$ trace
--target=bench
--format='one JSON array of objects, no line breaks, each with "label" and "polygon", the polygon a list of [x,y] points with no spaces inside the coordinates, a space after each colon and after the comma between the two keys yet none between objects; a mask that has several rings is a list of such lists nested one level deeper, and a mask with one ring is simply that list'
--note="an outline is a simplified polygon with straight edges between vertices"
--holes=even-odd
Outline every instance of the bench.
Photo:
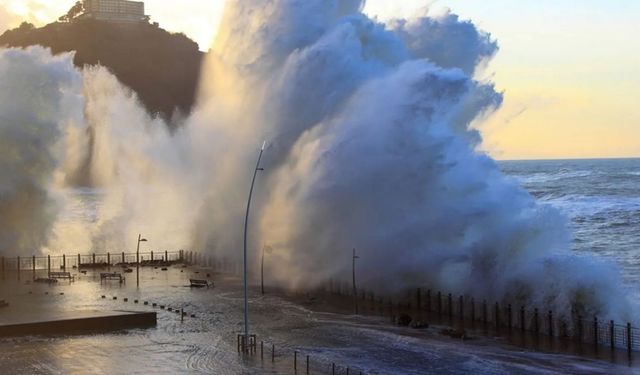
[{"label": "bench", "polygon": [[121,283],[125,282],[125,278],[119,273],[100,273],[100,275],[101,283],[104,279],[105,281],[112,280],[117,280]]},{"label": "bench", "polygon": [[212,282],[211,285],[207,280],[195,279],[190,279],[190,287],[193,287],[200,288],[212,286]]},{"label": "bench", "polygon": [[52,279],[69,279],[70,281],[74,281],[74,276],[69,272],[49,272],[49,278]]}]

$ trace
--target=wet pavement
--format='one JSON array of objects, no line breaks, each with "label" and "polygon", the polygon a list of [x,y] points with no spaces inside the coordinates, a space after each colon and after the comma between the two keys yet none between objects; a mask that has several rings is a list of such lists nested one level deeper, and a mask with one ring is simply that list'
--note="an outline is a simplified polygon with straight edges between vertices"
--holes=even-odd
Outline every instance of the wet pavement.
[{"label": "wet pavement", "polygon": [[[306,374],[306,355],[310,357],[310,374],[330,374],[332,363],[337,365],[337,373],[345,374],[348,365],[351,374],[427,374],[602,373],[640,373],[637,369],[622,364],[568,355],[532,352],[508,345],[496,339],[478,337],[466,342],[439,335],[436,327],[420,331],[391,325],[388,318],[355,316],[319,311],[300,303],[300,299],[269,294],[262,297],[257,289],[251,291],[250,312],[253,333],[265,344],[262,358],[259,344],[255,355],[245,356],[237,352],[236,339],[243,326],[241,286],[239,279],[228,275],[214,274],[208,270],[171,266],[167,271],[151,268],[141,268],[141,288],[136,287],[135,274],[126,274],[127,282],[123,285],[116,281],[100,282],[99,270],[78,274],[75,282],[61,281],[54,285],[33,284],[17,280],[0,282],[0,298],[8,301],[11,306],[0,310],[0,322],[27,316],[53,316],[69,312],[129,310],[158,312],[158,324],[155,328],[129,330],[112,333],[66,336],[10,338],[0,340],[0,363],[5,374],[176,374],[180,373],[213,374],[294,374],[294,351],[298,351],[298,374]],[[213,288],[194,289],[189,287],[189,277],[204,278],[208,272],[215,283]],[[275,363],[271,359],[271,344],[276,346]],[[182,322],[177,310],[183,309],[187,314]]]}]

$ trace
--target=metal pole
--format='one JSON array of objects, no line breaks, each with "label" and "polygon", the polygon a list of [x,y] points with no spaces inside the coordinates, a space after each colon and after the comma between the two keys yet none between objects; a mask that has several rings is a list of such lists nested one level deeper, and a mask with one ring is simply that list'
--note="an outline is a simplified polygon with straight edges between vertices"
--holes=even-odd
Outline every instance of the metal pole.
[{"label": "metal pole", "polygon": [[141,234],[139,234],[137,242],[136,257],[136,284],[138,288],[139,286],[139,262],[140,264],[139,257],[139,249],[141,237]]},{"label": "metal pole", "polygon": [[263,295],[265,294],[264,285],[264,256],[265,248],[264,245],[262,249],[261,260],[261,294]]},{"label": "metal pole", "polygon": [[250,189],[247,205],[244,227],[243,262],[243,268],[244,276],[243,274],[244,292],[244,329],[245,337],[249,338],[249,329],[248,306],[248,276],[247,261],[248,263],[247,254],[247,243],[248,223],[252,196],[258,171],[264,170],[260,166],[261,159],[267,142],[263,142],[258,158],[254,172]]},{"label": "metal pole", "polygon": [[612,321],[611,319],[609,328],[610,336],[610,346],[611,350],[614,350],[615,348],[615,325],[613,319]]},{"label": "metal pole", "polygon": [[631,360],[633,343],[632,338],[632,330],[631,323],[627,323],[627,327],[626,331],[627,337],[627,348],[629,360],[630,358]]},{"label": "metal pole", "polygon": [[356,276],[355,267],[356,259],[360,258],[356,255],[356,250],[354,247],[353,251],[352,262],[352,280],[353,296],[355,313],[357,316],[358,312],[358,300],[357,295]]}]

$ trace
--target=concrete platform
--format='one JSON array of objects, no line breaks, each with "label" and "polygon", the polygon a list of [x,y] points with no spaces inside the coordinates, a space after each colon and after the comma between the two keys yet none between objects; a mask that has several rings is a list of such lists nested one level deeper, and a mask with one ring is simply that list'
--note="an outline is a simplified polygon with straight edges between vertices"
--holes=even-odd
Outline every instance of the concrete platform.
[{"label": "concrete platform", "polygon": [[126,329],[155,327],[157,323],[157,316],[155,312],[113,311],[109,312],[87,311],[81,312],[71,312],[45,318],[17,318],[9,322],[0,323],[0,337],[10,337],[34,335],[65,335],[112,332]]}]

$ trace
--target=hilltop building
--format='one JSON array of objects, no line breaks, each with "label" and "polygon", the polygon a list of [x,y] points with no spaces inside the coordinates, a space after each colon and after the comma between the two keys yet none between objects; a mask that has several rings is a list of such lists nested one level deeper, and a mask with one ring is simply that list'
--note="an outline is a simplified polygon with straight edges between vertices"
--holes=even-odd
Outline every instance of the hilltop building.
[{"label": "hilltop building", "polygon": [[149,17],[145,15],[145,7],[143,2],[122,0],[83,0],[84,11],[83,18],[89,18],[112,22],[122,22],[129,23],[148,22]]}]

